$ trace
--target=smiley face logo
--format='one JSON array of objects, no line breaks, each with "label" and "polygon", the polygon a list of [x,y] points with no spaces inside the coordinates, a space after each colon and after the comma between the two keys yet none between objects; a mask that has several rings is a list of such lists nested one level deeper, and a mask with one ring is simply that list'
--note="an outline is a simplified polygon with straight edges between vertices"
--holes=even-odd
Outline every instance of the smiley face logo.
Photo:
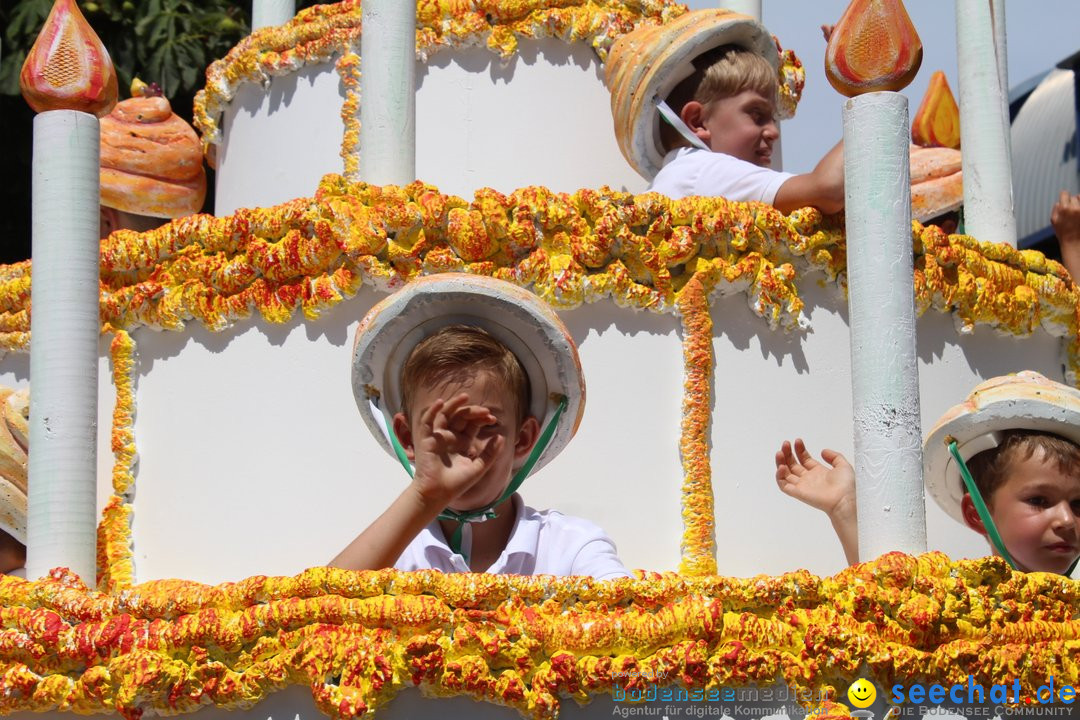
[{"label": "smiley face logo", "polygon": [[870,706],[876,700],[876,689],[874,685],[867,680],[860,678],[851,685],[848,689],[847,694],[849,702],[856,708],[864,709]]}]

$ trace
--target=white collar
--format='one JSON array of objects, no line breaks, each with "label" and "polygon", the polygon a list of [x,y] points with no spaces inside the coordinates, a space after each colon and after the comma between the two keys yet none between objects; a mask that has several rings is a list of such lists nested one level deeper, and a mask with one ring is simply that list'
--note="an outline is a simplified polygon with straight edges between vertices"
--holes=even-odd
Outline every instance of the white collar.
[{"label": "white collar", "polygon": [[[539,536],[542,523],[540,515],[534,510],[525,506],[521,497],[517,492],[510,497],[515,518],[507,544],[494,564],[483,572],[520,574],[527,560],[536,558],[539,542]],[[431,534],[429,546],[437,549],[457,572],[472,572],[461,553],[453,553],[439,523],[436,519],[422,531]],[[471,524],[467,523],[463,531],[462,546],[468,549],[471,545]]]}]

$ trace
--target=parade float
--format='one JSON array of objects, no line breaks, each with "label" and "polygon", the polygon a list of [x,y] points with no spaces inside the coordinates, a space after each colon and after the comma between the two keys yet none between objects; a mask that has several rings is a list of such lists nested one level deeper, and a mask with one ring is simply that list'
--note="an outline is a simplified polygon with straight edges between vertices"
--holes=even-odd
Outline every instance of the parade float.
[{"label": "parade float", "polygon": [[[840,23],[829,45],[846,75],[845,137],[879,176],[849,180],[847,218],[710,198],[670,199],[650,194],[630,164],[635,126],[620,127],[610,64],[617,41],[639,27],[668,27],[688,11],[668,0],[569,0],[376,2],[319,5],[257,30],[209,69],[195,119],[217,172],[217,216],[192,215],[147,232],[119,231],[97,242],[95,180],[98,121],[115,99],[105,62],[88,62],[75,100],[36,105],[34,260],[0,271],[0,383],[30,388],[27,579],[0,579],[0,708],[6,711],[108,712],[130,718],[191,712],[348,718],[366,714],[607,715],[657,691],[695,700],[700,713],[736,708],[709,700],[730,688],[790,689],[773,711],[847,716],[843,692],[860,675],[884,689],[896,683],[1018,683],[1020,705],[1050,679],[1076,686],[1077,585],[1063,576],[1013,573],[1000,559],[949,560],[986,554],[983,543],[922,500],[920,432],[983,379],[1025,369],[1076,384],[1078,290],[1060,264],[1009,243],[1008,164],[999,75],[988,4],[959,0],[975,47],[962,46],[960,95],[967,236],[909,219],[911,203],[881,201],[910,191],[907,116],[888,89],[912,72],[914,42],[892,2],[870,4],[900,52],[858,63],[858,22]],[[450,271],[492,275],[528,288],[560,312],[580,350],[590,402],[574,443],[522,489],[532,504],[588,517],[608,530],[635,580],[345,571],[320,567],[394,499],[403,473],[362,427],[348,381],[354,327],[376,301],[422,275]],[[775,448],[797,434],[849,451],[859,469],[862,564],[840,571],[840,552],[825,521],[778,493],[772,479]],[[799,59],[783,52],[778,70],[788,113],[802,92]],[[43,44],[63,59],[75,52],[71,24]],[[74,82],[47,63],[42,75],[53,88]]]}]

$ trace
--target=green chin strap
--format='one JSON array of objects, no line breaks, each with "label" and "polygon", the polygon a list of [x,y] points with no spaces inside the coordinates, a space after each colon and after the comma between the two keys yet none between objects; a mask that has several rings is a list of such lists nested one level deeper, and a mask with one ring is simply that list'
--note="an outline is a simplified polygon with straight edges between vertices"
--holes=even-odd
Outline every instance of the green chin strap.
[{"label": "green chin strap", "polygon": [[[958,449],[957,441],[953,438],[947,436],[946,441],[950,452],[957,463],[966,489],[980,518],[993,546],[1001,557],[1006,561],[1013,570],[1018,570],[1017,565],[1005,546],[980,492],[972,477],[968,468]],[[1078,556],[1065,572],[1063,576],[1070,577],[1080,560]]]},{"label": "green chin strap", "polygon": [[[466,523],[480,522],[497,517],[494,508],[512,496],[528,476],[551,441],[563,413],[569,404],[566,396],[561,396],[557,408],[541,434],[525,462],[515,473],[505,491],[493,502],[479,509],[460,511],[446,508],[438,515],[438,519],[449,520],[458,523],[457,528],[449,539],[449,545],[453,551],[468,559],[461,550],[462,535]],[[414,475],[414,470],[392,427],[391,419],[384,417],[390,442],[397,458],[411,479]]]}]

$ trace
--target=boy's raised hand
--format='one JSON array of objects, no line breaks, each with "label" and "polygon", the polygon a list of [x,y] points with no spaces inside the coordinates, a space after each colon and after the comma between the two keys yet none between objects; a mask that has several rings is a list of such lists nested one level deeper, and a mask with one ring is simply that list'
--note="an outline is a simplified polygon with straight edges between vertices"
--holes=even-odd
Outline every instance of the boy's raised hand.
[{"label": "boy's raised hand", "polygon": [[[497,458],[507,440],[501,432],[484,432],[484,428],[497,424],[497,420],[487,408],[468,404],[468,396],[463,393],[449,400],[436,400],[423,413],[413,433],[405,424],[399,432],[398,423],[405,423],[404,415],[395,416],[395,430],[414,463],[414,480],[383,513],[330,562],[330,566],[358,570],[390,567],[420,531],[456,498],[478,483]],[[405,433],[411,442],[407,443]]]},{"label": "boy's raised hand", "polygon": [[492,433],[480,438],[483,428],[497,424],[496,418],[486,407],[468,404],[469,397],[464,392],[449,400],[436,400],[422,413],[413,441],[414,463],[414,483],[424,499],[447,505],[478,482],[502,449],[505,440],[502,434]]},{"label": "boy's raised hand", "polygon": [[777,484],[783,492],[830,515],[845,504],[855,502],[854,470],[843,455],[833,450],[822,449],[822,458],[828,465],[818,461],[808,452],[802,439],[798,437],[793,445],[785,440],[775,457]]},{"label": "boy's raised hand", "polygon": [[784,493],[826,513],[829,517],[840,540],[849,563],[858,562],[857,517],[854,469],[841,453],[827,449],[822,450],[823,463],[814,458],[806,448],[802,439],[796,438],[794,445],[785,440],[775,457],[777,485]]}]

